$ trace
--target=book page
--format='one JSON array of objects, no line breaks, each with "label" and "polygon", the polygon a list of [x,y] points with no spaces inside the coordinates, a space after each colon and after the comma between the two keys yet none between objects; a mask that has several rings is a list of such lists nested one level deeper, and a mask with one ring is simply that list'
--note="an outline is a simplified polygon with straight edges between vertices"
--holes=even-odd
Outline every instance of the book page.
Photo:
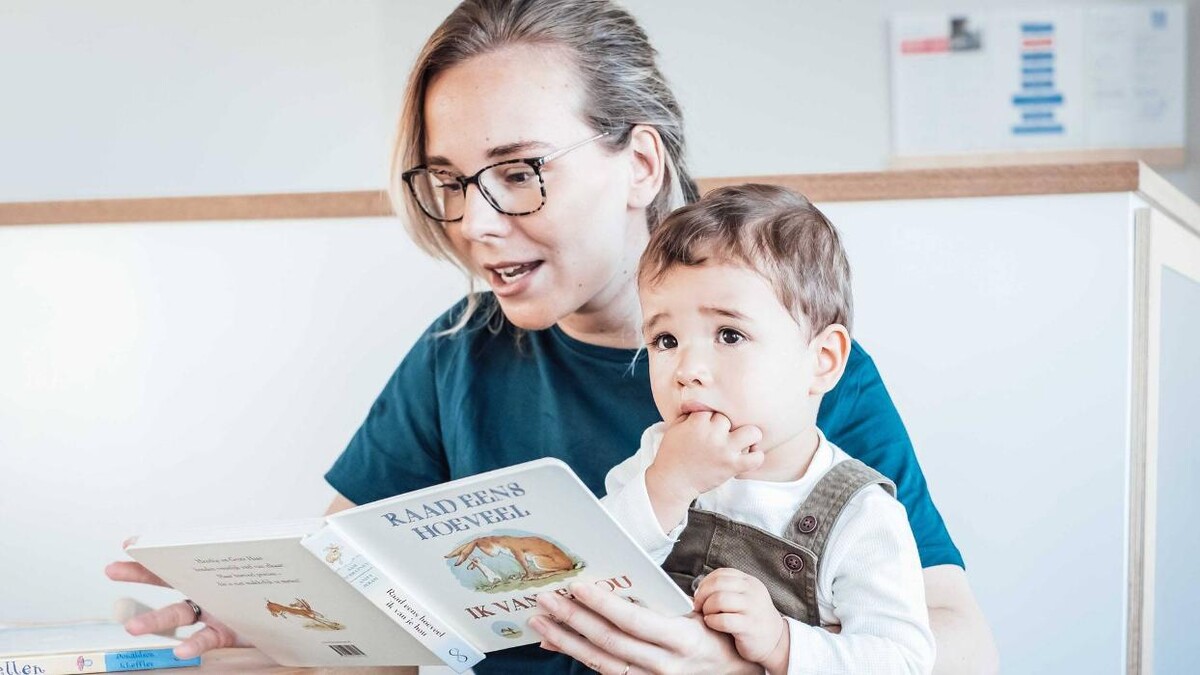
[{"label": "book page", "polygon": [[269,656],[285,665],[328,665],[333,666],[438,664],[439,660],[300,545],[301,533],[257,540],[204,542],[153,547],[140,541],[126,550],[135,558],[226,623]]}]

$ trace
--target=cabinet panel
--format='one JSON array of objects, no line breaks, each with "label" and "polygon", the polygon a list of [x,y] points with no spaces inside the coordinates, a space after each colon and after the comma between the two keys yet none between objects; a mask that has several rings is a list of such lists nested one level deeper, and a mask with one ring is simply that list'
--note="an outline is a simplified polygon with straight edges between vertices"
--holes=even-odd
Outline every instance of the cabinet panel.
[{"label": "cabinet panel", "polygon": [[1200,643],[1195,638],[1195,609],[1200,606],[1200,585],[1196,578],[1200,563],[1200,537],[1196,534],[1200,520],[1200,502],[1195,496],[1200,486],[1200,270],[1193,270],[1190,276],[1165,266],[1162,273],[1158,451],[1157,456],[1157,517],[1154,604],[1154,671],[1157,675],[1192,674],[1200,662]]}]

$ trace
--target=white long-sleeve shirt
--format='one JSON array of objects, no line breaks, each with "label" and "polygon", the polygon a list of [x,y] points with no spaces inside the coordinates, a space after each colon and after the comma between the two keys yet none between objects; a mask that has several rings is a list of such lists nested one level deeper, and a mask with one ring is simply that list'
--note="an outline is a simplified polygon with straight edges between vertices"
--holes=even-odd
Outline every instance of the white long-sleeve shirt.
[{"label": "white long-sleeve shirt", "polygon": [[[821,625],[841,625],[839,634],[786,617],[790,635],[789,674],[869,673],[882,675],[930,673],[934,662],[935,646],[928,619],[920,560],[903,505],[878,487],[860,491],[848,504],[833,528],[817,575],[817,599]],[[821,478],[848,455],[821,436],[819,446],[804,477],[790,482],[732,479],[699,497],[696,506],[760,528],[781,537],[790,521]],[[648,554],[660,564],[666,559],[686,524],[686,519],[669,533],[662,532],[647,492],[645,474],[654,459],[667,425],[658,423],[645,431],[637,453],[612,469],[607,475],[604,505]]]}]

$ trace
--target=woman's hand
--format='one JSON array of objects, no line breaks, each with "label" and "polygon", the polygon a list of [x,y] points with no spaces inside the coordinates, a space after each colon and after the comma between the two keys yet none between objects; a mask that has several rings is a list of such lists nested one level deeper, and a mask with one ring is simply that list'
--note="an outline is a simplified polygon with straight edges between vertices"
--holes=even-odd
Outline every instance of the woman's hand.
[{"label": "woman's hand", "polygon": [[[201,622],[205,624],[204,628],[191,635],[175,648],[174,653],[179,659],[191,659],[211,649],[250,645],[241,640],[231,629],[202,610],[198,618],[191,605],[182,601],[132,617],[123,624],[130,634],[137,635],[153,633],[171,635],[178,628]],[[110,563],[105,569],[106,576],[113,581],[123,581],[170,587],[165,581],[137,562],[122,561]]]},{"label": "woman's hand", "polygon": [[762,667],[742,660],[729,636],[710,630],[696,613],[671,618],[634,604],[615,594],[578,581],[569,587],[577,602],[552,592],[538,594],[538,606],[550,614],[530,619],[530,626],[544,637],[541,647],[569,655],[604,675],[631,675],[642,673],[762,673]]}]

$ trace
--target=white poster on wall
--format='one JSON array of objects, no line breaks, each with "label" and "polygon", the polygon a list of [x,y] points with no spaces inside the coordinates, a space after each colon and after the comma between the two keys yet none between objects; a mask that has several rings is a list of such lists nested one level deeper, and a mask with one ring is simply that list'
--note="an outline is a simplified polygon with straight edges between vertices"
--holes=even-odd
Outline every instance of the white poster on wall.
[{"label": "white poster on wall", "polygon": [[1126,149],[1177,149],[1181,160],[1185,140],[1186,58],[1186,9],[1179,3],[1159,5],[1108,5],[1054,9],[987,11],[952,14],[906,14],[893,17],[891,27],[893,157],[902,164],[905,159],[1026,153]]}]

